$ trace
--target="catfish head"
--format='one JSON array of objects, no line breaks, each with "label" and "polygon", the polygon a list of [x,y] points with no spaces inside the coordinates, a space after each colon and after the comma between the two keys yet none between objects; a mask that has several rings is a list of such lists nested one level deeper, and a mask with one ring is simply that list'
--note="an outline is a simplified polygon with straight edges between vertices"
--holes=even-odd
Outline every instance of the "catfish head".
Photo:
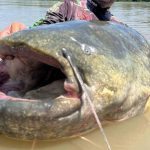
[{"label": "catfish head", "polygon": [[31,140],[36,139],[47,140],[55,140],[69,137],[73,137],[97,128],[97,125],[86,96],[79,83],[77,76],[69,62],[63,55],[62,50],[66,49],[69,53],[82,78],[84,84],[90,96],[96,112],[102,123],[108,121],[123,120],[134,116],[143,112],[145,105],[148,100],[150,92],[149,45],[143,37],[137,32],[129,27],[113,23],[96,21],[97,22],[77,21],[71,21],[60,23],[38,27],[21,31],[0,40],[0,56],[2,60],[0,63],[0,132],[10,137]]}]

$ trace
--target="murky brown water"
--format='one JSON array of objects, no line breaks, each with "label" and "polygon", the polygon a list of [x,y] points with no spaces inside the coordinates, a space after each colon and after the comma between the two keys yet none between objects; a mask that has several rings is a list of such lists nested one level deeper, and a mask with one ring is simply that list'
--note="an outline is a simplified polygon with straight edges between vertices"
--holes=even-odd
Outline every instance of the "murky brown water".
[{"label": "murky brown water", "polygon": [[[104,127],[105,132],[112,147],[112,150],[150,150],[150,107],[145,113],[141,115],[123,122],[115,123],[110,124]],[[78,138],[59,142],[51,143],[47,141],[39,141],[29,142],[13,140],[6,137],[0,134],[0,150],[88,150],[107,150],[107,148],[103,138],[97,130],[91,133]],[[23,22],[28,25],[30,25],[36,20],[37,20],[44,15],[45,11],[48,7],[50,2],[46,1],[38,0],[32,0],[31,2],[28,0],[24,1],[18,0],[0,0],[0,20],[2,21],[0,25],[0,29],[1,29],[13,21],[19,21]],[[112,9],[113,14],[117,16],[121,19],[126,23],[137,30],[141,33],[150,41],[150,3],[116,3]]]}]

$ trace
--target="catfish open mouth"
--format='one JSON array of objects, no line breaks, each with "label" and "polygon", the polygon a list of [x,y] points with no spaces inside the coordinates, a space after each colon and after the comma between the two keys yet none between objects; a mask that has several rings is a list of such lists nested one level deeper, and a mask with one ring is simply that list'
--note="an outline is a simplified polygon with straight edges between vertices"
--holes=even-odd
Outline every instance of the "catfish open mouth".
[{"label": "catfish open mouth", "polygon": [[[63,96],[73,98],[79,98],[79,95],[74,84],[68,81],[66,75],[59,69],[61,68],[56,68],[52,66],[43,63],[31,61],[25,58],[16,58],[13,56],[5,56],[5,60],[1,61],[1,76],[0,81],[1,85],[0,86],[0,91],[6,94],[7,95],[16,97],[17,96],[27,97],[27,95],[30,96],[28,95],[34,96],[29,99],[35,99],[35,98],[39,99],[39,96],[33,95],[31,94],[41,92],[40,94],[42,94],[42,90],[50,88],[48,92],[48,90],[45,91],[52,94],[48,96],[52,96],[52,98],[56,98],[57,96],[63,95]],[[44,93],[43,98],[40,95],[41,99],[46,98],[46,96]],[[59,66],[59,62],[58,64],[55,64]],[[54,97],[53,97],[55,94],[56,97]]]},{"label": "catfish open mouth", "polygon": [[[51,117],[55,116],[60,117],[58,116],[64,117],[72,113],[77,110],[81,107],[80,95],[75,77],[68,75],[67,71],[64,71],[63,67],[60,61],[53,57],[37,53],[32,49],[24,45],[23,47],[26,52],[25,54],[19,53],[12,54],[10,46],[4,44],[4,50],[0,49],[0,56],[2,60],[0,63],[0,101],[12,101],[17,103],[18,101],[23,103],[27,102],[31,102],[33,103],[39,101],[43,103],[50,106],[49,109],[54,108],[50,111],[52,115]],[[67,69],[71,72],[71,67]],[[37,112],[38,114],[38,109]]]}]

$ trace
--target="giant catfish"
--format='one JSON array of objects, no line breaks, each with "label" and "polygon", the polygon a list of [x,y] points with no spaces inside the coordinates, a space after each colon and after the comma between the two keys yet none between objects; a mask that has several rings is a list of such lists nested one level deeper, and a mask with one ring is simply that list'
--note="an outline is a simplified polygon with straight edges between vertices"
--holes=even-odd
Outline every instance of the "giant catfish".
[{"label": "giant catfish", "polygon": [[74,63],[78,69],[84,83],[88,91],[98,116],[102,123],[109,121],[124,120],[137,115],[143,112],[150,95],[150,47],[146,40],[136,31],[128,26],[109,22],[95,21],[90,22],[86,21],[68,21],[70,22],[58,23],[34,28],[21,31],[0,40],[0,56],[2,60],[0,64],[0,132],[10,137],[31,140],[36,139],[47,140],[56,140],[79,135],[97,128],[97,124],[94,117],[84,92],[81,88],[75,73],[67,59],[62,55],[62,49],[66,49],[69,53]]}]

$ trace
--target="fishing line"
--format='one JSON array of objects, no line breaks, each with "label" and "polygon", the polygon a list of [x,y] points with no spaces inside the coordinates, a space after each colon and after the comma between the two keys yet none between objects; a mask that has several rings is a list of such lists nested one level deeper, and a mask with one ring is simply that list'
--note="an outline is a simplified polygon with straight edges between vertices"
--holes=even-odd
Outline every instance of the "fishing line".
[{"label": "fishing line", "polygon": [[62,50],[63,57],[67,59],[71,66],[74,72],[79,83],[81,87],[82,91],[84,91],[84,93],[90,106],[96,121],[99,127],[100,131],[102,134],[104,138],[104,140],[107,146],[108,150],[112,150],[107,138],[106,134],[105,133],[99,118],[95,110],[93,103],[92,103],[90,95],[89,96],[88,91],[82,79],[78,69],[77,67],[73,62],[71,57],[69,53],[69,51],[67,51],[64,47]]}]

